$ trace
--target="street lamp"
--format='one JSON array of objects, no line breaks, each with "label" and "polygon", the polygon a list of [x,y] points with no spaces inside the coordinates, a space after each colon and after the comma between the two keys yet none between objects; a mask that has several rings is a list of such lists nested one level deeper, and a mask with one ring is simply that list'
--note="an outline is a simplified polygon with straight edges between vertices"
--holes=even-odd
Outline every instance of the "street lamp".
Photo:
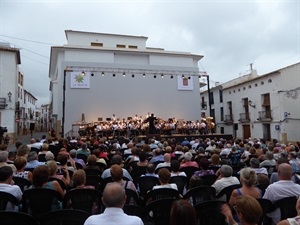
[{"label": "street lamp", "polygon": [[9,93],[7,94],[9,99],[9,102],[11,102],[12,93],[11,92],[7,92]]}]

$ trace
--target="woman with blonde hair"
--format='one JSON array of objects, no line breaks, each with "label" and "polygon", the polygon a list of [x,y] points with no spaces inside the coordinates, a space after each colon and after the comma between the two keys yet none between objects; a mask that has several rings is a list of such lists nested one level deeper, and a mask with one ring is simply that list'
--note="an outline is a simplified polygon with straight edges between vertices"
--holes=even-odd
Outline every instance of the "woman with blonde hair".
[{"label": "woman with blonde hair", "polygon": [[[254,198],[252,196],[246,195],[242,195],[244,196],[238,196],[236,199],[236,204],[234,208],[241,225],[257,225],[259,224],[259,220],[263,214],[262,208],[258,201]],[[228,225],[238,225],[238,224],[233,217],[231,208],[228,204],[224,204],[221,208],[222,213],[226,218]]]},{"label": "woman with blonde hair", "polygon": [[230,198],[229,203],[231,206],[235,206],[237,197],[243,195],[249,195],[257,199],[262,197],[262,192],[259,188],[255,187],[257,176],[255,172],[249,168],[243,168],[240,172],[240,181],[242,185],[242,187],[238,189],[233,190],[233,191]]}]

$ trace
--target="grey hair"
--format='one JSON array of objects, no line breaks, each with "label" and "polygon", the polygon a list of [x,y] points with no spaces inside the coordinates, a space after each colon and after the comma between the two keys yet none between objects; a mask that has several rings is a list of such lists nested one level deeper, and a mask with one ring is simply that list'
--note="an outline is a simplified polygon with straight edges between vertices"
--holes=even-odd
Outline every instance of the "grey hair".
[{"label": "grey hair", "polygon": [[255,184],[257,179],[257,175],[255,171],[254,171],[249,168],[243,168],[240,172],[240,179],[244,182],[247,187],[251,186]]},{"label": "grey hair", "polygon": [[233,170],[231,166],[227,165],[222,165],[220,169],[220,171],[224,177],[228,177],[232,176],[233,172]]},{"label": "grey hair", "polygon": [[6,162],[8,158],[8,151],[0,151],[0,162]]}]

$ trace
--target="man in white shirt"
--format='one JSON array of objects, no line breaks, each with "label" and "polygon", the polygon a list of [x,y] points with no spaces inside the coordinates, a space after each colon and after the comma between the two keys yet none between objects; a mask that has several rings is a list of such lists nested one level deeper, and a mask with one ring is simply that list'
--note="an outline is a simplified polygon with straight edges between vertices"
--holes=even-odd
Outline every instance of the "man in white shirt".
[{"label": "man in white shirt", "polygon": [[[18,201],[21,201],[22,197],[22,192],[19,186],[15,185],[13,185],[13,171],[11,167],[7,166],[4,166],[0,168],[0,191],[2,192],[6,192],[15,196]],[[18,211],[19,210],[18,206],[14,205],[9,202],[7,205],[6,210],[14,211]]]},{"label": "man in white shirt", "polygon": [[111,225],[119,224],[126,225],[143,225],[142,221],[139,217],[135,216],[131,216],[124,213],[123,209],[122,209],[126,201],[125,189],[119,184],[117,183],[112,183],[111,185],[107,185],[103,192],[103,194],[102,201],[106,208],[104,212],[102,214],[94,215],[90,216],[85,222],[84,225],[96,225],[100,224]]},{"label": "man in white shirt", "polygon": [[[292,174],[293,174],[291,165],[290,165],[286,163],[283,163],[278,166],[278,173],[279,181],[269,185],[266,190],[264,195],[263,198],[268,199],[273,203],[278,200],[288,197],[297,196],[297,198],[300,194],[300,185],[297,184],[292,181]],[[280,209],[277,209],[272,212],[267,214],[268,217],[272,218],[274,224],[276,224],[280,221],[281,217]]]},{"label": "man in white shirt", "polygon": [[[240,184],[240,182],[237,178],[237,177],[232,176],[233,170],[231,166],[227,165],[222,165],[216,175],[220,176],[218,178],[212,186],[213,187],[214,187],[216,191],[216,195],[218,194],[225,188],[232,185]],[[226,196],[224,195],[218,200],[222,200],[226,201]]]}]

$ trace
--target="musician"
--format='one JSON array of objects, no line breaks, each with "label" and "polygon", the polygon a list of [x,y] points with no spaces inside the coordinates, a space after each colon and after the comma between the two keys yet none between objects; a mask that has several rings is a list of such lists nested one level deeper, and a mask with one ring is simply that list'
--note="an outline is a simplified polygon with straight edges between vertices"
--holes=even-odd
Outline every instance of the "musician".
[{"label": "musician", "polygon": [[147,122],[149,123],[149,134],[153,134],[156,133],[155,121],[158,119],[154,116],[153,112],[150,117],[147,118]]}]

